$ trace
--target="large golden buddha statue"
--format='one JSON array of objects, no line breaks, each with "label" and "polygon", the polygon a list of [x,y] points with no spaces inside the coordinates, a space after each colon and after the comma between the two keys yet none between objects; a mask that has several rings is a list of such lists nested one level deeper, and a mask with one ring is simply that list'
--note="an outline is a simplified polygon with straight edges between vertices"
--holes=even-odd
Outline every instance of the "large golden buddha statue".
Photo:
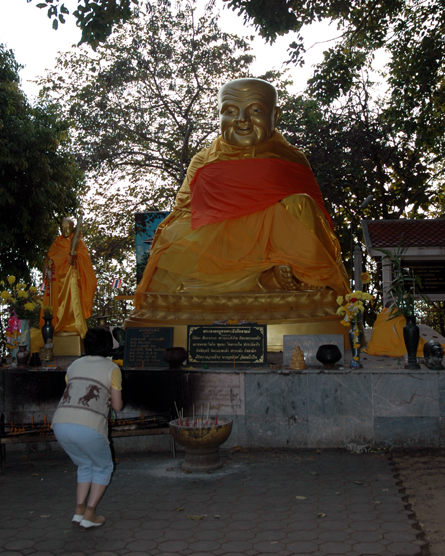
[{"label": "large golden buddha statue", "polygon": [[245,78],[229,82],[220,89],[218,99],[221,135],[192,159],[186,178],[178,193],[173,211],[158,227],[146,269],[135,296],[135,310],[125,325],[132,326],[173,319],[191,322],[214,321],[219,316],[227,318],[250,318],[259,322],[303,319],[327,316],[326,307],[330,306],[328,318],[335,321],[336,296],[345,294],[349,290],[347,274],[341,259],[340,246],[325,208],[321,192],[304,154],[286,141],[275,128],[280,114],[276,89],[264,80]]}]

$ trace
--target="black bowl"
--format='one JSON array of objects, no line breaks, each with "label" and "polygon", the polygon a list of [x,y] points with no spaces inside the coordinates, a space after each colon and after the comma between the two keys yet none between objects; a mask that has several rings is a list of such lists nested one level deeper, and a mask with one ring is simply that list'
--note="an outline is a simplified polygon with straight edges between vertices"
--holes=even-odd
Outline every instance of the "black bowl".
[{"label": "black bowl", "polygon": [[182,363],[187,359],[187,351],[182,347],[173,347],[165,349],[163,358],[169,365],[169,369],[179,369],[182,367]]},{"label": "black bowl", "polygon": [[341,359],[342,355],[340,350],[338,346],[333,344],[323,344],[325,345],[320,345],[317,351],[316,355],[316,359],[320,362],[327,367],[332,367]]}]

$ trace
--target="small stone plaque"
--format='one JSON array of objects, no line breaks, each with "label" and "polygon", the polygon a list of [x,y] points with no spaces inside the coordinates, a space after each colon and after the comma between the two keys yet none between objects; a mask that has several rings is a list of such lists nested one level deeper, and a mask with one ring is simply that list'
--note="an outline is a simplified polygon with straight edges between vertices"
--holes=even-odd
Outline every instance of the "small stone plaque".
[{"label": "small stone plaque", "polygon": [[140,368],[164,367],[168,365],[163,359],[165,348],[172,347],[173,341],[173,327],[137,327],[133,328],[127,328],[125,332],[124,363],[124,367],[137,369]]},{"label": "small stone plaque", "polygon": [[327,344],[333,344],[338,346],[342,355],[342,357],[337,364],[342,366],[344,363],[344,336],[340,334],[322,334],[318,335],[283,335],[283,366],[289,366],[292,353],[297,345],[300,347],[304,354],[305,362],[307,366],[311,366],[322,367],[322,364],[316,358],[316,354],[320,345]]},{"label": "small stone plaque", "polygon": [[188,326],[187,342],[188,346],[188,363],[195,364],[244,365],[260,365],[266,363],[266,352],[267,348],[266,325],[222,325]]}]

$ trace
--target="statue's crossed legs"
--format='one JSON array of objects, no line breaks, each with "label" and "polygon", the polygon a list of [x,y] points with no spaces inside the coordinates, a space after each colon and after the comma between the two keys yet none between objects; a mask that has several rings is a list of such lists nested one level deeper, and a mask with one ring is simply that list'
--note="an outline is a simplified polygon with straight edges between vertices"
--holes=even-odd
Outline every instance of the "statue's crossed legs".
[{"label": "statue's crossed legs", "polygon": [[162,232],[150,257],[157,261],[157,267],[148,289],[155,292],[229,293],[233,292],[290,291],[331,288],[340,293],[346,293],[348,278],[342,262],[339,243],[323,213],[312,198],[304,194],[295,194],[263,210],[237,218],[214,223],[191,230],[189,214],[174,222]]}]

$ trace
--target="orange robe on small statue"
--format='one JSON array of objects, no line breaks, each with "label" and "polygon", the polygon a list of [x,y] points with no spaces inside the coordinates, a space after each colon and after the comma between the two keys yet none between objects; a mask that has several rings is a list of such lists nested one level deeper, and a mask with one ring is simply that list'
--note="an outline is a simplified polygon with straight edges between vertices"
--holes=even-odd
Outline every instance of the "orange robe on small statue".
[{"label": "orange robe on small statue", "polygon": [[[371,355],[400,357],[407,355],[407,351],[404,340],[403,333],[403,329],[406,324],[406,317],[400,316],[390,319],[392,308],[385,308],[378,314],[374,324],[370,340],[366,348],[361,350]],[[423,357],[423,350],[426,340],[420,337],[417,352],[417,357]]]},{"label": "orange robe on small statue", "polygon": [[76,332],[83,338],[87,332],[86,319],[91,316],[95,291],[97,287],[97,281],[86,245],[80,238],[75,248],[76,255],[71,257],[73,233],[67,237],[63,235],[58,236],[48,251],[48,260],[52,260],[53,277],[51,283],[51,300],[50,296],[50,289],[46,287],[43,299],[43,304],[53,307],[53,318],[52,323],[54,327],[55,333],[63,331],[68,332]]}]

